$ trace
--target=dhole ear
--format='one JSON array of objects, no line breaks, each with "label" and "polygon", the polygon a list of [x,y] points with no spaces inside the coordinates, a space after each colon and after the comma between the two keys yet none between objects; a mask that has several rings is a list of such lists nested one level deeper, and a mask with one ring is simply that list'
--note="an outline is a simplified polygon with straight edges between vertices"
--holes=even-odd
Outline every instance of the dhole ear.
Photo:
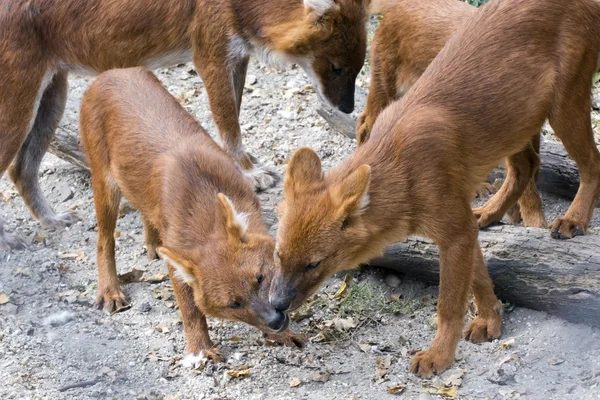
[{"label": "dhole ear", "polygon": [[302,147],[294,153],[289,162],[286,170],[284,182],[284,193],[290,194],[296,191],[298,191],[310,184],[319,182],[323,180],[323,173],[319,156],[311,149],[307,147]]},{"label": "dhole ear", "polygon": [[304,4],[305,8],[308,13],[314,14],[315,17],[319,17],[323,15],[329,11],[335,10],[336,12],[339,8],[339,5],[333,0],[304,0]]},{"label": "dhole ear", "polygon": [[237,213],[230,199],[222,193],[217,194],[220,206],[222,218],[221,222],[228,237],[229,238],[243,242],[247,241],[247,229],[248,227],[247,214],[243,213]]},{"label": "dhole ear", "polygon": [[164,247],[158,247],[156,251],[161,258],[168,264],[172,266],[175,270],[175,276],[185,283],[190,284],[196,280],[194,273],[194,266],[191,262],[177,254],[169,249]]},{"label": "dhole ear", "polygon": [[369,204],[369,196],[368,192],[370,183],[370,174],[371,170],[369,165],[363,164],[341,182],[334,187],[332,192],[334,202],[338,204],[340,212],[347,216],[354,214],[361,214],[365,211]]}]

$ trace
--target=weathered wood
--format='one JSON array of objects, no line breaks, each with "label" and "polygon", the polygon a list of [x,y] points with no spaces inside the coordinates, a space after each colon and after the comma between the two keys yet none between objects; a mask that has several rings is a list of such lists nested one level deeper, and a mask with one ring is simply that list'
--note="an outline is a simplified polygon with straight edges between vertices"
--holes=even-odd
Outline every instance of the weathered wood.
[{"label": "weathered wood", "polygon": [[[589,235],[564,241],[551,238],[548,230],[506,225],[489,228],[480,232],[479,239],[499,299],[521,306],[550,313],[572,322],[589,324],[600,328],[600,237],[596,235]],[[439,277],[438,248],[429,240],[411,238],[405,242],[395,244],[387,248],[383,257],[373,260],[371,264],[415,276],[437,284]]]},{"label": "weathered wood", "polygon": [[49,152],[50,152],[60,158],[79,167],[89,171],[89,166],[84,153],[81,148],[79,142],[79,135],[65,127],[60,127],[56,132],[54,141],[50,143]]}]

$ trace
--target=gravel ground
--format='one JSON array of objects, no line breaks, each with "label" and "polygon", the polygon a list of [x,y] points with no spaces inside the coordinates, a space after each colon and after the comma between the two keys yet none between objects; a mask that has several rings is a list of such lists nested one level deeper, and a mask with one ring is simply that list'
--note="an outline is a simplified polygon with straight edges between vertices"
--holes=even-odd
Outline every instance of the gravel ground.
[{"label": "gravel ground", "polygon": [[[134,307],[111,317],[93,308],[96,288],[96,223],[88,174],[48,154],[41,168],[42,188],[58,212],[76,207],[84,218],[68,230],[45,232],[32,218],[7,178],[0,179],[0,215],[9,231],[23,235],[32,245],[28,251],[0,254],[0,399],[370,399],[374,398],[437,399],[444,398],[485,399],[600,399],[600,330],[569,323],[540,312],[507,306],[501,340],[479,345],[460,341],[456,361],[448,372],[433,379],[420,379],[407,372],[412,354],[430,343],[434,335],[437,288],[378,269],[363,269],[331,278],[304,308],[295,313],[292,328],[311,338],[302,350],[271,346],[256,329],[237,323],[209,320],[212,340],[223,350],[225,363],[191,370],[178,365],[185,348],[183,329],[169,280],[160,279],[167,270],[160,261],[147,261],[143,247],[143,228],[137,212],[125,212],[118,222],[117,263],[120,274],[135,269],[145,270],[143,280],[123,285]],[[253,61],[250,65],[241,117],[246,147],[268,165],[282,172],[287,159],[298,146],[309,145],[321,155],[325,169],[332,167],[353,150],[356,143],[330,130],[315,112],[316,98],[306,76],[298,68],[283,72],[265,68]],[[163,83],[213,135],[216,131],[208,109],[206,91],[190,64],[157,72]],[[70,78],[70,97],[62,126],[77,130],[79,100],[91,79]],[[547,218],[552,219],[568,207],[566,201],[544,195]],[[281,197],[281,183],[260,195],[264,210],[272,210]],[[364,70],[357,83],[366,90],[368,86],[368,71]],[[596,214],[591,228],[597,230],[600,220]]]}]

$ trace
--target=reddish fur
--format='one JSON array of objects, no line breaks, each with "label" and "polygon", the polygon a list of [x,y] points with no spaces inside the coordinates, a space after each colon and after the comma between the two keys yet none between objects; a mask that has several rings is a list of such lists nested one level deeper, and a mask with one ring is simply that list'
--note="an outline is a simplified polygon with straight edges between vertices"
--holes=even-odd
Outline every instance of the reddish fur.
[{"label": "reddish fur", "polygon": [[[271,287],[271,303],[295,308],[329,276],[379,255],[385,246],[413,234],[432,238],[440,248],[440,294],[438,304],[438,330],[430,348],[417,354],[412,361],[411,370],[423,376],[443,371],[452,363],[462,328],[468,292],[474,290],[479,315],[469,324],[465,337],[476,342],[499,337],[501,332],[501,315],[477,240],[478,226],[469,205],[473,190],[504,157],[509,159],[506,182],[508,207],[515,203],[534,173],[539,160],[530,143],[547,119],[579,167],[581,183],[578,193],[566,214],[552,223],[553,236],[565,238],[581,233],[587,228],[600,190],[600,154],[595,146],[590,115],[591,80],[597,66],[600,43],[600,6],[595,0],[539,0],[532,2],[517,0],[495,0],[485,5],[459,29],[403,99],[393,103],[377,118],[370,139],[340,165],[323,176],[318,156],[308,148],[298,150],[291,159],[286,173],[276,252],[279,269]],[[355,198],[361,191],[369,195],[370,203],[364,211],[357,208]],[[306,265],[319,261],[317,268],[307,270]]]},{"label": "reddish fur", "polygon": [[[404,0],[396,0],[371,4],[380,11],[384,11],[385,15],[373,39],[370,61],[371,69],[369,92],[365,109],[358,117],[356,135],[359,146],[368,140],[377,116],[391,103],[403,96],[423,73],[448,40],[463,22],[475,14],[476,8],[462,1],[450,0],[426,0],[422,1]],[[519,200],[520,207],[515,205],[508,213],[511,222],[518,223],[523,218],[524,225],[543,228],[547,223],[543,213],[541,199],[536,187],[537,169],[526,190]],[[484,227],[501,220],[504,215],[504,203],[507,201],[504,188],[483,208],[476,210],[480,227]],[[476,192],[493,191],[492,186],[485,182]],[[539,153],[539,134],[532,142],[535,150]]]},{"label": "reddish fur", "polygon": [[[194,278],[193,283],[184,283],[175,272],[173,264],[169,261],[169,271],[183,319],[189,352],[197,353],[202,350],[213,358],[219,359],[208,334],[205,315],[242,321],[269,332],[268,321],[275,312],[267,301],[268,287],[272,275],[274,242],[263,222],[258,198],[229,155],[217,145],[199,125],[162,86],[153,74],[141,68],[108,71],[98,77],[84,95],[81,108],[81,137],[91,168],[98,227],[98,304],[109,312],[127,303],[116,276],[114,231],[117,219],[119,202],[122,193],[141,214],[144,223],[148,253],[152,257],[158,253],[182,267],[185,274]],[[225,194],[231,201],[237,212],[247,214],[248,228],[245,234],[235,222],[234,212],[220,192]],[[241,309],[233,309],[228,306],[236,301],[243,305]],[[261,273],[265,277],[261,285],[256,279]]]}]

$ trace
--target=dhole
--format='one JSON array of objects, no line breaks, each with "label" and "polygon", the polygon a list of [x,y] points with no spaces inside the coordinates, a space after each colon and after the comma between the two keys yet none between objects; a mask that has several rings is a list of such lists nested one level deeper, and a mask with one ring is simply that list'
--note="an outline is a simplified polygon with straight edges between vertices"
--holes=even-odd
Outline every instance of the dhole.
[{"label": "dhole", "polygon": [[503,158],[508,157],[506,181],[500,193],[505,202],[486,204],[482,214],[504,213],[519,198],[540,161],[530,142],[547,119],[579,167],[581,182],[577,195],[567,212],[551,224],[553,237],[568,238],[584,232],[590,220],[600,186],[600,155],[594,143],[590,114],[592,76],[597,68],[600,45],[600,5],[594,0],[540,0],[529,2],[518,0],[494,0],[484,6],[460,28],[404,97],[384,110],[375,122],[370,139],[337,167],[323,175],[319,157],[308,148],[299,149],[290,160],[284,180],[284,199],[279,208],[280,217],[276,256],[278,268],[270,290],[271,303],[280,311],[294,309],[329,276],[379,255],[385,246],[414,234],[429,237],[438,245],[440,254],[440,290],[438,304],[438,330],[430,348],[419,353],[412,359],[411,370],[425,377],[443,371],[452,363],[463,325],[467,298],[470,288],[474,292],[478,313],[465,332],[465,338],[478,343],[501,335],[501,313],[477,239],[478,225],[469,204],[472,191]]},{"label": "dhole", "polygon": [[[44,197],[38,182],[38,167],[64,111],[67,92],[67,73],[94,74],[114,68],[145,66],[151,69],[171,66],[192,60],[206,87],[213,116],[224,146],[259,189],[274,185],[276,176],[253,162],[242,146],[239,113],[249,56],[254,54],[269,64],[297,63],[310,76],[319,96],[347,114],[353,110],[355,79],[363,64],[366,50],[366,0],[173,0],[167,1],[121,0],[108,1],[98,0],[13,0],[0,2],[0,177],[14,160],[9,175],[35,218],[45,227],[53,228],[72,224],[75,217],[72,213],[56,215]],[[5,233],[0,220],[0,247],[17,248],[24,243],[17,236]]]},{"label": "dhole", "polygon": [[[475,14],[476,8],[462,1],[450,0],[380,0],[372,3],[372,7],[385,14],[373,38],[370,61],[371,69],[369,90],[365,110],[358,116],[356,135],[358,146],[367,141],[376,118],[389,104],[403,96],[422,74],[452,35],[462,23]],[[542,202],[536,186],[537,170],[517,204],[508,211],[509,222],[518,223],[522,218],[525,226],[544,228],[547,224],[542,208]],[[480,218],[479,223],[480,227],[484,227],[500,220],[504,215],[499,215],[494,219]],[[482,186],[475,190],[479,193],[493,192],[492,186],[485,182]],[[539,153],[540,136],[536,135],[532,141],[535,150]]]},{"label": "dhole", "polygon": [[274,242],[263,222],[259,201],[251,186],[234,164],[232,160],[162,86],[153,74],[141,68],[108,71],[98,77],[83,96],[81,111],[81,139],[90,163],[98,228],[97,259],[99,276],[97,305],[109,312],[126,304],[126,298],[120,288],[116,272],[114,235],[121,193],[140,211],[144,225],[148,254],[151,259],[158,254],[166,261],[182,317],[189,351],[217,360],[219,356],[209,337],[205,315],[246,322],[266,332],[283,332],[288,326],[288,316],[274,309],[268,300],[268,289],[274,269],[273,260]]}]

